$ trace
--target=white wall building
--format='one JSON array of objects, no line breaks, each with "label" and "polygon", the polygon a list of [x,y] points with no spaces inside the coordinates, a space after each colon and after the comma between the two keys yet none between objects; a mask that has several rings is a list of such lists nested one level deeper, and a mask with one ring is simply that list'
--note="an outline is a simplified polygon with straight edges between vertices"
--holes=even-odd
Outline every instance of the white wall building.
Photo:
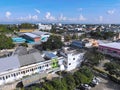
[{"label": "white wall building", "polygon": [[41,30],[51,30],[52,29],[52,25],[42,25],[40,22],[38,25],[38,29]]},{"label": "white wall building", "polygon": [[65,58],[64,62],[63,60],[64,67],[65,65],[65,70],[68,71],[72,70],[80,66],[82,61],[83,61],[83,58],[84,52],[82,52],[72,49],[68,47],[65,47],[59,51],[57,52]]},{"label": "white wall building", "polygon": [[62,64],[59,64],[60,61],[64,59],[63,57],[59,57],[48,60],[46,60],[42,57],[40,53],[36,52],[33,53],[28,54],[24,55],[20,55],[22,56],[16,55],[12,56],[3,58],[0,59],[0,85],[4,85],[8,83],[11,83],[17,80],[19,80],[25,77],[26,76],[33,75],[31,74],[39,73],[39,74],[44,72],[48,72],[48,74],[50,69],[50,71],[54,70],[53,72],[55,72],[54,68],[55,69],[59,68],[58,69],[59,71]]}]

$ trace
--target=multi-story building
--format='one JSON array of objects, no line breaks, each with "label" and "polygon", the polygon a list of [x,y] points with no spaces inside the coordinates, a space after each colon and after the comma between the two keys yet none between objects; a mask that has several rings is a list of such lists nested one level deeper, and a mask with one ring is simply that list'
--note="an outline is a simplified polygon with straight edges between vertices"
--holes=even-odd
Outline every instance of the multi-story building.
[{"label": "multi-story building", "polygon": [[38,25],[38,29],[41,30],[51,30],[52,29],[52,25],[42,25],[41,23],[39,24]]},{"label": "multi-story building", "polygon": [[25,77],[28,76],[30,76],[37,73],[39,74],[44,72],[49,73],[49,71],[55,72],[57,72],[53,70],[56,68],[59,68],[57,69],[59,72],[60,68],[60,65],[62,65],[58,63],[65,58],[61,57],[57,57],[47,60],[44,59],[39,52],[33,52],[35,53],[31,53],[24,55],[17,55],[19,54],[11,56],[10,57],[0,58],[0,85],[6,85],[4,84],[15,82],[16,80],[20,80]]},{"label": "multi-story building", "polygon": [[113,43],[101,44],[99,44],[99,48],[98,46],[100,52],[104,54],[105,54],[109,55],[113,57],[117,57],[120,58],[120,43],[114,42]]},{"label": "multi-story building", "polygon": [[74,69],[78,67],[80,67],[81,63],[83,60],[83,58],[84,52],[80,51],[78,51],[74,49],[67,47],[66,47],[62,48],[62,49],[58,51],[58,55],[59,54],[65,58],[63,62],[64,66],[66,71],[69,71]]}]

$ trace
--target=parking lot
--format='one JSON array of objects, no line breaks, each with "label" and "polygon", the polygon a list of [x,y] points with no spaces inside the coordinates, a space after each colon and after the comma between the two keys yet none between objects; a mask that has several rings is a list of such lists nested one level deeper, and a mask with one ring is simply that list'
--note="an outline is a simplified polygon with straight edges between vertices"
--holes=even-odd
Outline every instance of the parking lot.
[{"label": "parking lot", "polygon": [[110,80],[103,77],[99,77],[101,81],[100,83],[91,89],[92,90],[120,90],[120,85]]}]

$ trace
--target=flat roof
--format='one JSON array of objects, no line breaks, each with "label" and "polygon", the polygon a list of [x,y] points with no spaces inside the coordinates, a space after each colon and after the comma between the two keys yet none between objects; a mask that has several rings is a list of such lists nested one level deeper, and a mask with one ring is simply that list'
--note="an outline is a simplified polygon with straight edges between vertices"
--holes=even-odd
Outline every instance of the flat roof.
[{"label": "flat roof", "polygon": [[32,38],[36,38],[40,36],[37,35],[32,33],[24,33],[24,35],[26,35]]},{"label": "flat roof", "polygon": [[112,43],[100,44],[98,45],[107,47],[111,48],[120,49],[120,43],[118,42],[114,42]]}]

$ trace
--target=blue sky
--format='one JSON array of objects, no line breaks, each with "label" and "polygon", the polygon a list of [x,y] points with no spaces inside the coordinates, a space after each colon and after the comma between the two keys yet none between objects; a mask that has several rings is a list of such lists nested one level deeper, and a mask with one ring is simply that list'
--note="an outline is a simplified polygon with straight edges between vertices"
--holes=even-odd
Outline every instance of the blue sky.
[{"label": "blue sky", "polygon": [[1,0],[0,5],[0,20],[1,24],[3,22],[63,22],[80,23],[120,23],[120,0]]}]

